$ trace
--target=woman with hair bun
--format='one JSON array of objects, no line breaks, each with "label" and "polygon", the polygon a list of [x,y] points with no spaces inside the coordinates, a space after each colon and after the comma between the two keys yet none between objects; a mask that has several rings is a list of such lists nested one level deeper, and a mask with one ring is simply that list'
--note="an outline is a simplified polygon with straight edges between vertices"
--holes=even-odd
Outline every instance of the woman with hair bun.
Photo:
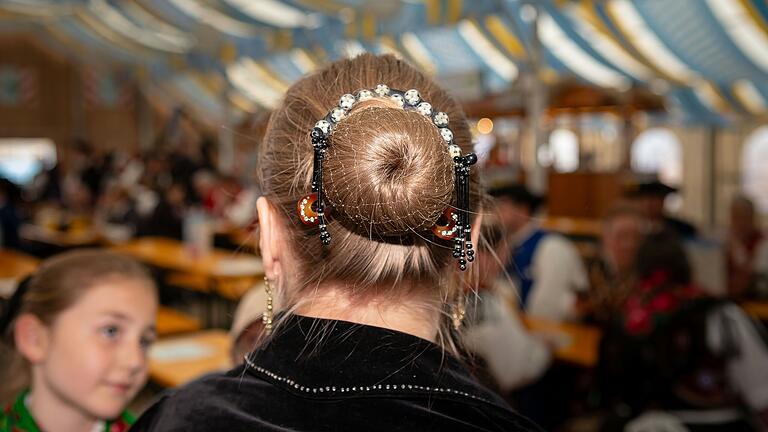
[{"label": "woman with hair bun", "polygon": [[[512,431],[539,430],[537,426],[512,411],[500,398],[476,382],[461,362],[456,341],[465,310],[465,296],[476,278],[472,268],[482,205],[468,126],[458,104],[425,75],[395,57],[366,55],[336,62],[296,83],[288,91],[281,106],[272,114],[260,154],[260,176],[264,196],[258,200],[260,247],[266,275],[267,309],[264,315],[265,334],[241,366],[226,374],[205,377],[160,400],[135,424],[135,430],[257,430],[304,431],[358,430],[415,431],[449,430]],[[273,311],[273,303],[282,305],[281,311]]]}]

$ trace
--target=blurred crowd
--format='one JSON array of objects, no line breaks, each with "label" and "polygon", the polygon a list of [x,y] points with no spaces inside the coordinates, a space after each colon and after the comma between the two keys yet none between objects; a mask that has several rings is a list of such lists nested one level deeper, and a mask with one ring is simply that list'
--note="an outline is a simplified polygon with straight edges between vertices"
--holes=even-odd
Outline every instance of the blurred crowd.
[{"label": "blurred crowd", "polygon": [[[655,180],[635,186],[603,216],[597,247],[584,247],[583,239],[546,230],[541,211],[547,200],[518,185],[494,189],[495,211],[484,220],[485,242],[480,244],[480,306],[472,318],[466,336],[468,346],[480,358],[480,374],[486,376],[488,384],[507,396],[515,407],[551,431],[567,425],[573,430],[729,430],[761,430],[768,425],[768,356],[764,325],[748,316],[738,305],[750,300],[765,300],[768,250],[753,203],[744,196],[735,197],[731,206],[731,224],[724,242],[713,242],[703,237],[693,224],[666,214],[664,201],[675,189]],[[557,361],[553,353],[565,343],[562,334],[530,333],[523,321],[534,318],[598,327],[602,335],[596,366],[587,370]],[[722,267],[721,274],[707,267]],[[712,273],[723,277],[708,279]]]},{"label": "blurred crowd", "polygon": [[249,227],[253,221],[255,204],[258,192],[254,182],[246,176],[222,173],[216,169],[212,141],[204,140],[198,145],[160,146],[160,150],[142,153],[104,152],[84,141],[79,141],[68,154],[65,170],[60,163],[41,172],[23,188],[3,179],[0,185],[0,218],[3,230],[2,247],[24,249],[19,233],[23,224],[64,232],[94,231],[108,240],[123,241],[136,236],[163,236],[182,240],[184,219],[193,213],[206,215],[215,225],[215,230],[223,232],[229,230]]}]

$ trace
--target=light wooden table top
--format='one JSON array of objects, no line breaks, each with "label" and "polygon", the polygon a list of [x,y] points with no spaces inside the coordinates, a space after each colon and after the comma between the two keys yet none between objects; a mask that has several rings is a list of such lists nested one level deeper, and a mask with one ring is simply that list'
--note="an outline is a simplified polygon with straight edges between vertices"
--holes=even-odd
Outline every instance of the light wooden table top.
[{"label": "light wooden table top", "polygon": [[40,261],[36,258],[17,251],[6,249],[0,249],[0,279],[11,278],[16,279],[20,279],[32,272],[38,267]]},{"label": "light wooden table top", "polygon": [[170,238],[154,237],[143,237],[122,244],[111,247],[112,250],[129,255],[144,262],[163,268],[194,274],[202,274],[210,277],[223,278],[251,277],[263,274],[263,269],[260,258],[251,254],[214,249],[208,255],[196,257],[189,254],[182,242]]},{"label": "light wooden table top", "polygon": [[568,236],[586,237],[599,238],[601,234],[601,225],[600,220],[595,219],[560,217],[546,217],[541,222],[542,227],[548,230],[558,232]]},{"label": "light wooden table top", "polygon": [[232,367],[230,356],[231,342],[228,333],[222,330],[209,330],[183,336],[164,339],[154,344],[150,351],[149,373],[152,380],[165,387],[177,387],[209,373],[228,370]]},{"label": "light wooden table top", "polygon": [[555,358],[564,361],[586,367],[595,367],[597,363],[601,332],[599,328],[582,324],[551,321],[524,315],[520,316],[525,325],[532,333],[537,334],[548,340],[554,341],[556,347],[554,351]]},{"label": "light wooden table top", "polygon": [[189,333],[201,330],[201,324],[199,320],[171,308],[161,306],[158,311],[156,327],[158,336],[163,337],[176,334],[185,333]]},{"label": "light wooden table top", "polygon": [[64,231],[43,227],[32,224],[24,224],[20,230],[20,236],[25,240],[38,242],[63,247],[79,247],[97,244],[100,239],[99,235],[92,227],[88,227],[81,229],[75,229]]},{"label": "light wooden table top", "polygon": [[750,315],[755,318],[762,321],[768,321],[768,301],[764,300],[762,301],[749,301],[741,303],[742,308]]}]

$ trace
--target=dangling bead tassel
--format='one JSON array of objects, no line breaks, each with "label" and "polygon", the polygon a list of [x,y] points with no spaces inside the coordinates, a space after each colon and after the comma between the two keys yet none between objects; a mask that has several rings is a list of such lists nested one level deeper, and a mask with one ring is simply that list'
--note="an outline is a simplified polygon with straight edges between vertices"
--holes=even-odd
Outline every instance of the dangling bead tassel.
[{"label": "dangling bead tassel", "polygon": [[325,150],[326,149],[322,149],[318,158],[319,168],[318,191],[317,190],[318,198],[317,208],[319,223],[320,237],[322,244],[326,246],[331,243],[331,237],[327,230],[325,215],[324,194],[322,183],[323,176],[322,173],[322,168]]},{"label": "dangling bead tassel", "polygon": [[475,253],[471,239],[471,229],[469,213],[470,211],[470,195],[469,178],[470,166],[477,162],[477,157],[473,152],[465,156],[458,156],[454,157],[456,201],[456,210],[458,215],[457,228],[457,233],[454,240],[453,257],[458,259],[459,268],[463,271],[467,269],[467,262],[473,262]]},{"label": "dangling bead tassel", "polygon": [[454,156],[454,173],[456,197],[456,211],[457,215],[456,234],[454,238],[454,244],[452,256],[455,258],[459,259],[459,263],[461,262],[463,250],[462,238],[463,236],[463,224],[461,200],[461,164],[462,160],[461,156]]},{"label": "dangling bead tassel", "polygon": [[465,238],[466,242],[465,247],[468,262],[473,262],[475,253],[471,238],[471,227],[469,214],[470,210],[470,192],[469,181],[470,167],[477,162],[477,157],[473,152],[464,157],[465,170],[464,187],[463,193],[464,197],[466,222],[465,225]]},{"label": "dangling bead tassel", "polygon": [[317,210],[319,223],[320,237],[322,244],[328,246],[331,241],[331,237],[327,230],[327,226],[324,212],[325,212],[323,185],[323,162],[327,145],[327,138],[321,129],[315,127],[311,134],[314,151],[314,155],[312,191],[317,193]]}]

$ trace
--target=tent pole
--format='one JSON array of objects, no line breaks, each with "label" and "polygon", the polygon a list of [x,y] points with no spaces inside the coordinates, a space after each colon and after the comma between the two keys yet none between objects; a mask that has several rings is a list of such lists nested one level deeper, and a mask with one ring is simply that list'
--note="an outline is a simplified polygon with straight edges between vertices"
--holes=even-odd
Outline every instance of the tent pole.
[{"label": "tent pole", "polygon": [[541,80],[542,64],[542,46],[538,33],[539,11],[537,7],[535,18],[532,26],[530,59],[531,63],[531,71],[528,75],[528,86],[529,96],[527,100],[527,108],[529,123],[529,129],[532,134],[534,144],[533,167],[531,174],[527,180],[528,186],[533,192],[541,194],[547,191],[547,169],[540,164],[538,156],[540,151],[545,146],[545,139],[543,125],[543,118],[546,106],[546,90]]}]

